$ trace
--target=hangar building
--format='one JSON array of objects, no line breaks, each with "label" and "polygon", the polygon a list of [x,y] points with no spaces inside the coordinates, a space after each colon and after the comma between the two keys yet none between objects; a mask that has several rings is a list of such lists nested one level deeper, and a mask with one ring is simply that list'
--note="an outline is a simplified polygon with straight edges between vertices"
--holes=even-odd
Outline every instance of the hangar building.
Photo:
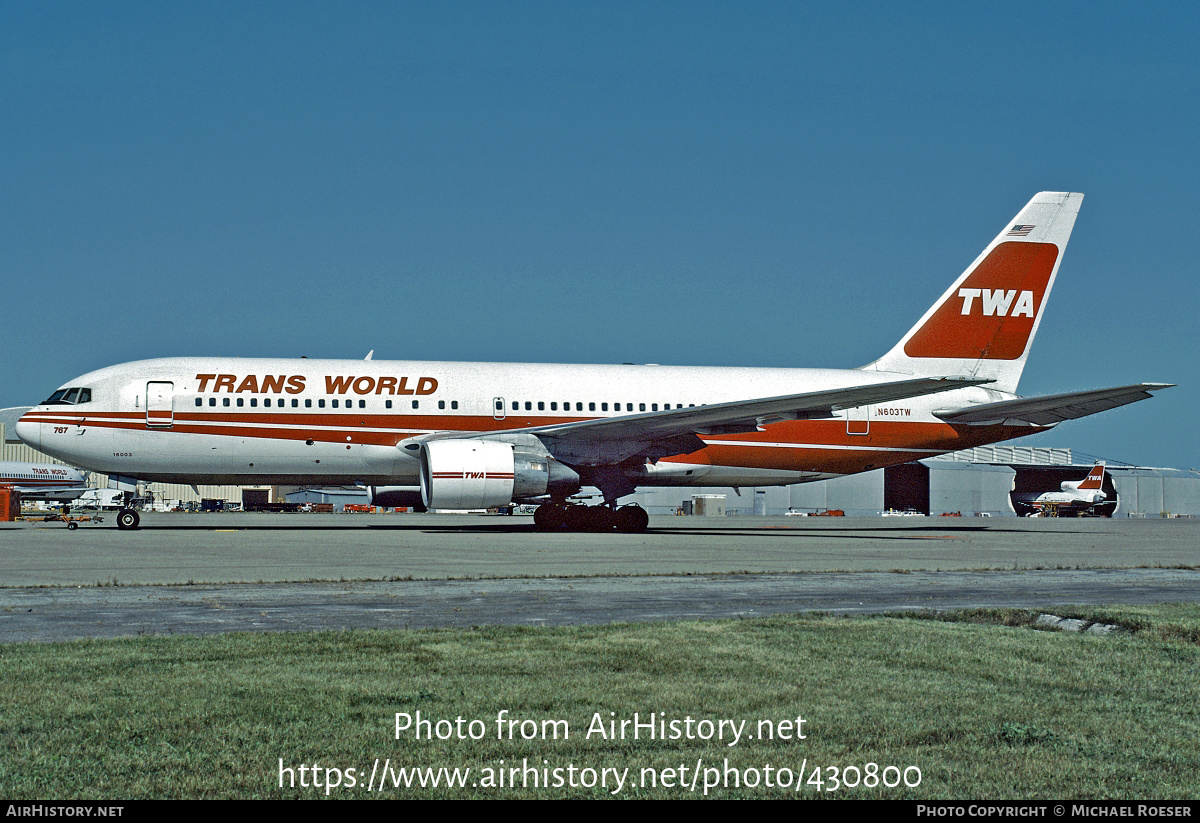
[{"label": "hangar building", "polygon": [[[1063,481],[1080,481],[1096,462],[1091,456],[1073,455],[1071,450],[1014,446],[986,446],[831,480],[783,487],[741,488],[739,493],[725,488],[647,489],[630,497],[653,514],[671,514],[698,495],[726,494],[724,510],[726,515],[784,514],[790,511],[810,514],[839,509],[849,516],[877,515],[889,511],[937,515],[956,512],[966,516],[1014,516],[1029,510],[1020,504],[1045,491],[1058,491]],[[1100,513],[1121,517],[1200,516],[1200,471],[1141,467],[1106,461],[1105,490],[1113,503],[1099,509]]]}]

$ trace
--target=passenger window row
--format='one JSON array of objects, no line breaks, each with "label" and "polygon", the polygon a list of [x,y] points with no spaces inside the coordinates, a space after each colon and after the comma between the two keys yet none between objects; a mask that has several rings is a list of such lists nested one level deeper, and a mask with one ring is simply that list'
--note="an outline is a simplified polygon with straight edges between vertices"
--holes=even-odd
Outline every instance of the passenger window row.
[{"label": "passenger window row", "polygon": [[[245,398],[241,397],[233,398],[222,396],[220,406],[225,407],[243,407],[258,408],[260,399],[256,397]],[[272,398],[262,398],[262,407],[267,408],[288,408],[288,398],[274,398],[274,407]],[[355,408],[354,400],[333,398],[328,403],[330,408]],[[290,408],[299,408],[301,404],[300,398],[290,398]],[[327,402],[325,398],[317,398],[315,408],[326,408]],[[314,400],[311,398],[304,398],[303,408],[314,408]],[[207,406],[216,408],[218,398],[209,396]],[[205,403],[203,397],[195,397],[195,407],[203,407]],[[359,398],[356,408],[367,409],[367,401]],[[449,401],[450,409],[456,411],[459,407],[459,401]],[[438,403],[438,410],[445,410],[448,402],[441,399]],[[411,403],[411,409],[420,409],[420,401],[414,399]],[[393,401],[389,399],[384,401],[384,408],[393,409]]]},{"label": "passenger window row", "polygon": [[[605,402],[586,402],[586,412],[614,412],[643,412],[685,408],[683,404],[660,403]],[[269,398],[262,398],[262,407],[267,408],[300,408],[303,401],[303,408],[314,408],[314,399],[308,398],[289,398]],[[560,410],[560,403],[556,401],[511,401],[511,411],[531,410],[556,412]],[[258,408],[260,397],[244,397],[231,398],[227,396],[219,398],[221,407]],[[354,399],[318,398],[315,402],[315,408],[352,409],[356,407]],[[585,412],[585,402],[561,402],[561,412]],[[207,407],[218,407],[218,397],[207,397]],[[195,407],[202,407],[206,405],[203,397],[195,397]],[[366,409],[368,402],[364,399],[358,399],[357,409]],[[449,401],[450,410],[459,410],[459,401]],[[393,400],[384,400],[384,409],[393,409]],[[411,409],[420,409],[420,400],[411,400]],[[438,400],[438,410],[447,409],[447,401]],[[496,400],[496,411],[502,411],[502,401]],[[690,408],[696,404],[686,404]]]},{"label": "passenger window row", "polygon": [[[536,411],[547,411],[547,404],[550,411],[559,411],[559,402],[536,401]],[[587,411],[594,412],[598,410],[602,412],[609,411],[610,404],[606,402],[587,402]],[[660,411],[659,403],[637,403],[636,410],[640,412],[653,411]],[[635,404],[627,402],[623,404],[618,402],[612,404],[612,411],[621,412],[624,404],[624,411],[629,412],[635,411]],[[535,403],[531,401],[523,401],[523,408],[527,411],[533,411]],[[512,401],[511,411],[520,411],[522,407],[522,401]],[[564,413],[572,410],[572,402],[563,402],[561,406]],[[574,402],[574,411],[584,411],[584,402]],[[663,403],[661,408],[666,411],[672,408],[671,403]],[[674,408],[683,408],[684,404],[675,404]],[[501,410],[500,401],[497,401],[497,411]],[[696,404],[688,404],[690,408]]]}]

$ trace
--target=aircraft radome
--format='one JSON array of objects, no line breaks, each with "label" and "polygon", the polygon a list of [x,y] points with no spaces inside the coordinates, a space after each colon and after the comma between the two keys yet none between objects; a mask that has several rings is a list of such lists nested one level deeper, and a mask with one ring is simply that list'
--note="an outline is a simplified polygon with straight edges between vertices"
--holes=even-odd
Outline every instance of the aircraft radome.
[{"label": "aircraft radome", "polygon": [[[879,359],[858,369],[794,369],[302,359],[164,358],[115,365],[73,379],[18,420],[17,433],[27,444],[66,462],[114,476],[118,482],[159,481],[198,484],[359,484],[376,504],[458,510],[540,502],[534,518],[539,528],[640,531],[648,524],[644,509],[617,502],[640,486],[763,486],[822,480],[1045,431],[1058,423],[1140,400],[1171,384],[1151,383],[1031,398],[1014,394],[1082,201],[1081,193],[1042,192],[1029,202],[898,343]],[[568,501],[583,485],[599,488],[604,504],[584,507]],[[122,511],[119,526],[137,526],[137,513]]]}]

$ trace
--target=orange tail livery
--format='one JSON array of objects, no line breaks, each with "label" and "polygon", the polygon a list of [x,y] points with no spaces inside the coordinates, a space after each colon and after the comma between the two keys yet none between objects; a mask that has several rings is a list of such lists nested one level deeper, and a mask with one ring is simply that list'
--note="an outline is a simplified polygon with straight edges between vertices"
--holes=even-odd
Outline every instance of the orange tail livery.
[{"label": "orange tail livery", "polygon": [[995,380],[994,388],[1006,392],[1015,392],[1084,195],[1076,193],[1044,192],[1034,197],[888,354],[865,368],[916,375],[954,375]]}]

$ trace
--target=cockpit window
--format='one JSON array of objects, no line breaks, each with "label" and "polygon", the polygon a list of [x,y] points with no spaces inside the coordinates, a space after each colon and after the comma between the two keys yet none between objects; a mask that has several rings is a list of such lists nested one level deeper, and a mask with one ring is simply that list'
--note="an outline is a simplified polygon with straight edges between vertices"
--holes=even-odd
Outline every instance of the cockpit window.
[{"label": "cockpit window", "polygon": [[47,400],[43,401],[42,405],[71,405],[90,402],[92,394],[90,388],[71,387],[71,388],[60,389],[53,393]]}]

